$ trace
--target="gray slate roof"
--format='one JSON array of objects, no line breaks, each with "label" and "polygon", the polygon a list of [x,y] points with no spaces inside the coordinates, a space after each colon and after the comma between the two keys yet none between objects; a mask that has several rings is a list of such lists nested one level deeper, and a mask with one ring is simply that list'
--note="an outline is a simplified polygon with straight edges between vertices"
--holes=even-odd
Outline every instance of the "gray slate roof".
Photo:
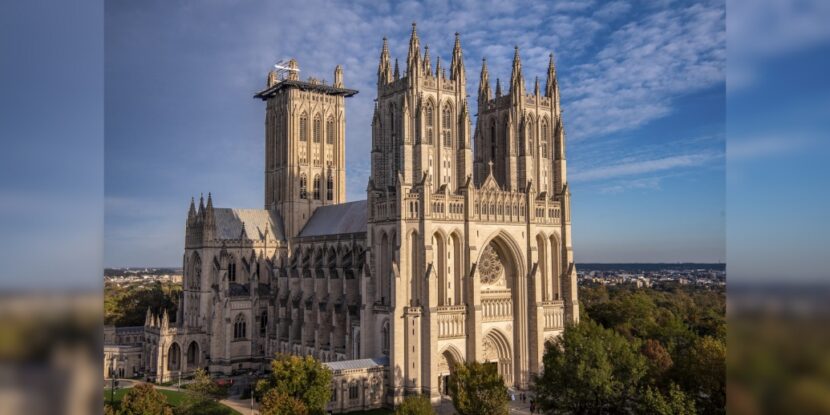
[{"label": "gray slate roof", "polygon": [[352,360],[329,362],[323,363],[326,365],[333,371],[342,370],[365,369],[389,365],[389,360],[387,356],[373,358]]},{"label": "gray slate roof", "polygon": [[342,204],[323,206],[316,209],[314,213],[300,233],[298,237],[307,237],[343,234],[360,233],[365,233],[367,230],[367,209],[368,205],[366,200],[361,200]]},{"label": "gray slate roof", "polygon": [[259,240],[263,238],[267,228],[268,231],[268,238],[276,240],[285,240],[282,219],[278,212],[262,209],[215,208],[214,213],[216,228],[216,237],[219,239],[240,239],[243,224],[244,222],[246,232],[248,239]]}]

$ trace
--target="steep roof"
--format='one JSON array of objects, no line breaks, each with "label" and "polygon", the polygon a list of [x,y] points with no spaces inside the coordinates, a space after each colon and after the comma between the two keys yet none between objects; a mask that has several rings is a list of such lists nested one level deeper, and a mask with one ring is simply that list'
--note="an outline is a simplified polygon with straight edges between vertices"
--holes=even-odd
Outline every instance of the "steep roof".
[{"label": "steep roof", "polygon": [[367,230],[367,211],[368,205],[366,200],[362,200],[342,204],[323,206],[316,209],[314,213],[300,233],[298,237],[308,237],[330,235],[358,233],[365,233]]},{"label": "steep roof", "polygon": [[264,209],[246,209],[224,208],[215,208],[214,213],[217,239],[239,239],[242,233],[243,223],[248,239],[256,240],[263,239],[267,229],[268,239],[281,240],[285,240],[282,219],[278,212]]}]

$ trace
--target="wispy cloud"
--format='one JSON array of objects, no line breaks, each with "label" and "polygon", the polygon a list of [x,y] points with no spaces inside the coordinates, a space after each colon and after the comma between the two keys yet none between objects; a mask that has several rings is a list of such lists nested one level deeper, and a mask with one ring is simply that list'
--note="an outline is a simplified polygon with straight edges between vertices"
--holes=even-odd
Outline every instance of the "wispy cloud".
[{"label": "wispy cloud", "polygon": [[697,166],[722,157],[722,154],[712,153],[702,153],[700,154],[690,154],[678,155],[648,160],[639,160],[618,164],[598,167],[591,169],[576,172],[570,175],[569,180],[576,182],[582,182],[615,178],[634,175],[658,172],[681,168]]},{"label": "wispy cloud", "polygon": [[660,184],[663,177],[650,177],[646,178],[630,180],[617,181],[610,185],[604,186],[600,188],[600,193],[611,194],[615,194],[630,190],[660,190]]}]

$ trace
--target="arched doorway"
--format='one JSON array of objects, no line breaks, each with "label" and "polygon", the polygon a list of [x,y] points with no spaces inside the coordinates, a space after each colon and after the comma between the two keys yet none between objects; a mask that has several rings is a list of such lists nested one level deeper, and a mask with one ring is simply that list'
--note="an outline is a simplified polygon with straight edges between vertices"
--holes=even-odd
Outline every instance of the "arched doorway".
[{"label": "arched doorway", "polygon": [[455,369],[456,365],[462,363],[463,359],[457,349],[452,346],[448,346],[440,355],[440,359],[438,363],[438,381],[440,394],[443,396],[449,396],[449,391],[448,387],[449,383],[449,378]]},{"label": "arched doorway", "polygon": [[193,341],[188,345],[187,356],[187,368],[191,369],[199,366],[199,347],[197,341]]},{"label": "arched doorway", "polygon": [[168,349],[168,371],[179,371],[181,367],[181,350],[178,344],[174,342]]},{"label": "arched doorway", "polygon": [[513,376],[512,353],[510,344],[506,337],[499,331],[494,329],[488,332],[483,341],[483,361],[496,364],[498,369],[498,373],[502,376],[506,385],[512,385],[513,381]]}]

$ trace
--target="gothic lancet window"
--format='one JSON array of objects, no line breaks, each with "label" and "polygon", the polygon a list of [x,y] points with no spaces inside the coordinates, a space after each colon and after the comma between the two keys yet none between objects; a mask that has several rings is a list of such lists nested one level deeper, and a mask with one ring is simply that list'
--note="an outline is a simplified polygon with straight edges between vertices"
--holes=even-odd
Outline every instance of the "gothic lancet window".
[{"label": "gothic lancet window", "polygon": [[428,102],[425,111],[425,116],[426,120],[425,124],[426,132],[426,144],[433,144],[434,130],[434,113],[433,108],[431,102]]},{"label": "gothic lancet window", "polygon": [[527,145],[529,146],[528,155],[533,156],[535,155],[535,125],[533,120],[530,117],[526,125],[527,133]]},{"label": "gothic lancet window", "polygon": [[236,280],[236,265],[235,261],[231,258],[228,265],[228,278],[230,282],[235,282]]},{"label": "gothic lancet window", "polygon": [[491,152],[490,156],[490,160],[495,162],[496,158],[497,145],[496,128],[496,122],[494,118],[490,124],[490,147]]},{"label": "gothic lancet window", "polygon": [[327,178],[326,191],[326,198],[329,202],[333,200],[333,178],[330,173]]},{"label": "gothic lancet window", "polygon": [[299,193],[300,199],[307,199],[307,178],[305,174],[301,174],[299,181],[300,186],[299,190],[300,194]]},{"label": "gothic lancet window", "polygon": [[319,175],[316,175],[313,182],[313,198],[316,200],[320,200],[321,194],[321,180]]},{"label": "gothic lancet window", "polygon": [[451,118],[452,120],[451,112],[452,112],[449,104],[446,104],[442,111],[442,122],[441,126],[443,143],[444,147],[452,147],[451,129]]},{"label": "gothic lancet window", "polygon": [[236,318],[234,324],[234,339],[242,339],[246,338],[246,320],[244,314],[239,314]]},{"label": "gothic lancet window", "polygon": [[329,117],[326,124],[326,144],[334,144],[334,138],[335,132],[334,121],[332,117]]},{"label": "gothic lancet window", "polygon": [[304,142],[308,141],[308,117],[306,113],[304,111],[300,117],[300,142]]},{"label": "gothic lancet window", "polygon": [[541,125],[541,130],[540,143],[541,149],[540,156],[545,158],[549,157],[548,143],[549,137],[548,124],[547,119],[543,119]]},{"label": "gothic lancet window", "polygon": [[263,337],[266,335],[267,326],[268,320],[268,316],[267,311],[262,311],[260,319],[260,336]]},{"label": "gothic lancet window", "polygon": [[321,119],[319,115],[316,115],[313,124],[313,142],[316,143],[320,143],[321,141],[321,135],[322,123]]}]

